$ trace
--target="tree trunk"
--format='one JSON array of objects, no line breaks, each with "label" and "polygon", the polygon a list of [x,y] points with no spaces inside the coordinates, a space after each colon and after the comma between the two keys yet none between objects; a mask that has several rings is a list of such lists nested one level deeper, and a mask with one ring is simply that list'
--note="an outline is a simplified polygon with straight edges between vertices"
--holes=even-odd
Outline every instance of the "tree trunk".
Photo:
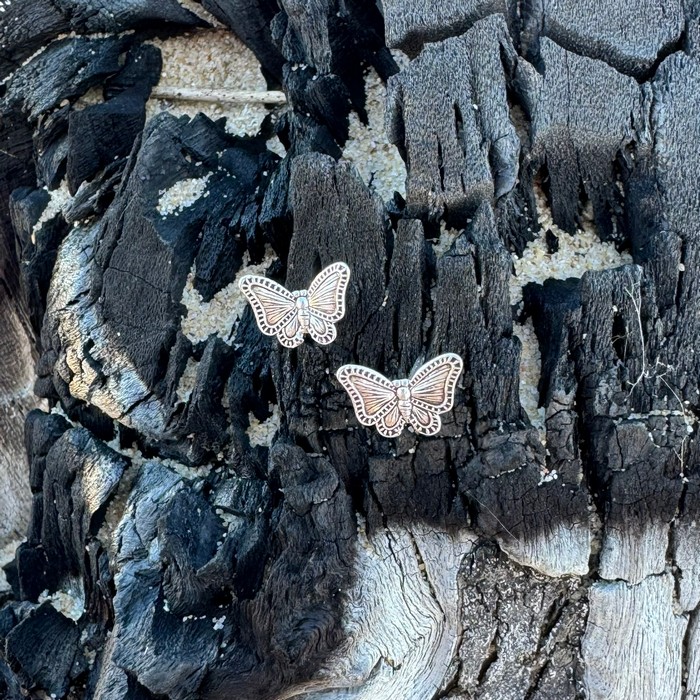
[{"label": "tree trunk", "polygon": [[[0,169],[0,554],[0,696],[7,698],[409,700],[674,700],[700,700],[700,477],[696,419],[700,398],[700,188],[700,5],[693,0],[384,1],[298,2],[287,0],[124,0],[114,3],[36,0],[8,4],[0,15],[2,98]],[[358,363],[396,379],[443,351],[461,354],[465,369],[439,436],[425,437],[408,430],[393,440],[359,424],[334,371],[344,363]],[[244,273],[264,274],[291,289],[305,289],[321,268],[338,260],[352,269],[346,311],[334,343],[287,349],[260,332],[237,284]]]}]

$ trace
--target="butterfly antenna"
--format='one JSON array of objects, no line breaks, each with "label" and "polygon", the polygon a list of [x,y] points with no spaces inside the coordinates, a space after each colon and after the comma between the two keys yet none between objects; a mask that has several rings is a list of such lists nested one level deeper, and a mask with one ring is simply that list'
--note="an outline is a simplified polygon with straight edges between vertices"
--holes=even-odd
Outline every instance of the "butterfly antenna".
[{"label": "butterfly antenna", "polygon": [[516,542],[520,540],[513,534],[490,508],[473,494],[472,492],[467,489],[465,489],[470,496],[476,501],[484,508],[488,511],[488,512],[500,525]]}]

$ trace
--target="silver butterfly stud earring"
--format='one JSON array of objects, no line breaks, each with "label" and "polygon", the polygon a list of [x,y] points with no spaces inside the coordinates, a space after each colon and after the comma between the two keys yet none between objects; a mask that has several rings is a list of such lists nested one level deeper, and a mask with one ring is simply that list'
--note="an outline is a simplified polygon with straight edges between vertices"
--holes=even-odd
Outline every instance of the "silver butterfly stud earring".
[{"label": "silver butterfly stud earring", "polygon": [[454,394],[458,379],[463,369],[462,357],[453,353],[445,353],[422,365],[410,378],[391,381],[378,372],[359,365],[343,365],[336,371],[336,376],[351,398],[357,418],[362,425],[375,426],[380,434],[389,438],[397,437],[408,423],[416,433],[428,436],[437,434],[441,428],[440,414],[451,410],[454,403]]},{"label": "silver butterfly stud earring", "polygon": [[308,289],[291,292],[279,284],[265,277],[256,275],[244,275],[239,282],[239,288],[251,304],[259,329],[267,336],[276,336],[281,344],[288,348],[294,348],[302,344],[305,334],[309,334],[318,344],[326,345],[334,341],[337,335],[335,324],[345,315],[345,295],[350,276],[350,269],[345,263],[337,262],[326,267],[315,277]]}]

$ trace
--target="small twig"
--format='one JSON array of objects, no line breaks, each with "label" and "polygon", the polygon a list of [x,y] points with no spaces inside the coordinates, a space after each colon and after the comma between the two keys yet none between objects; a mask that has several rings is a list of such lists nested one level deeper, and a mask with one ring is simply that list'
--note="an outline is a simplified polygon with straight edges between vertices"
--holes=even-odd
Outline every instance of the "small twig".
[{"label": "small twig", "polygon": [[160,99],[167,99],[185,101],[226,103],[231,104],[264,104],[279,105],[286,104],[286,94],[281,91],[244,91],[222,88],[199,88],[156,86],[152,91],[152,97]]},{"label": "small twig", "polygon": [[634,290],[640,294],[639,301],[632,293],[629,289],[625,288],[624,291],[631,300],[633,305],[637,321],[641,347],[642,357],[642,367],[638,377],[631,385],[630,390],[630,395],[643,379],[649,378],[648,372],[646,355],[645,342],[641,313],[641,289],[635,285]]},{"label": "small twig", "polygon": [[[688,413],[682,400],[676,390],[672,388],[670,384],[665,380],[665,373],[661,375],[657,375],[666,386],[680,406],[682,416],[686,429],[686,434],[682,439],[679,452],[675,452],[678,458],[681,466],[681,471],[680,475],[683,479],[684,477],[686,450],[686,443],[689,438],[688,436],[692,429],[692,421],[688,418]],[[671,366],[667,366],[667,368],[673,369]],[[664,364],[657,361],[657,364]]]},{"label": "small twig", "polygon": [[488,512],[515,541],[519,543],[519,540],[507,527],[490,508],[473,494],[469,489],[465,489],[466,492],[484,508],[488,511]]}]

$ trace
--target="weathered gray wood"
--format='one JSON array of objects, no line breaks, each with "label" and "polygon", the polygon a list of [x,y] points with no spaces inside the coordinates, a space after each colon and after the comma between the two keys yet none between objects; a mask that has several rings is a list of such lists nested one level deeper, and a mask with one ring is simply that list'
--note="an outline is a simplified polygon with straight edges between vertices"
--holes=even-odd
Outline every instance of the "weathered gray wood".
[{"label": "weathered gray wood", "polygon": [[695,611],[700,601],[700,541],[697,515],[698,509],[698,482],[694,479],[687,484],[684,494],[684,508],[677,515],[673,525],[672,537],[673,559],[680,571],[678,594],[678,602],[681,609],[685,611]]},{"label": "weathered gray wood", "polygon": [[34,353],[31,340],[16,311],[16,300],[9,298],[0,287],[0,436],[0,514],[0,549],[12,541],[22,540],[28,523],[31,500],[29,489],[28,471],[23,438],[23,416],[37,404],[36,400],[32,394],[34,375]]},{"label": "weathered gray wood", "polygon": [[[675,614],[673,602],[673,578],[668,574],[660,576],[650,576],[637,586],[629,586],[623,582],[594,584],[590,591],[590,607],[586,629],[581,648],[585,672],[584,676],[589,697],[593,699],[621,700],[633,697],[652,697],[669,700],[681,697],[681,688],[683,657],[683,643],[687,622],[684,616]],[[634,667],[634,674],[628,671]]]},{"label": "weathered gray wood", "polygon": [[686,679],[685,700],[697,700],[700,696],[700,631],[699,618],[696,610],[690,617],[687,636],[685,640],[685,651],[686,655],[684,659]]}]

